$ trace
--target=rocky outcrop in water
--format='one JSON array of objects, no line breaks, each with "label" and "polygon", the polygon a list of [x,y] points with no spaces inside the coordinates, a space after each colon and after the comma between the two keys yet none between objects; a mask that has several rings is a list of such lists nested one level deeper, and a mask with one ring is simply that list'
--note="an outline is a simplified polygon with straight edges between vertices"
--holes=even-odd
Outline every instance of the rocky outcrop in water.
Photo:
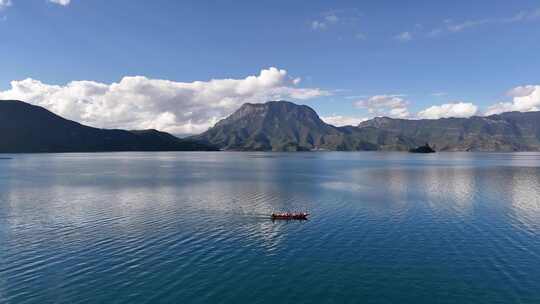
[{"label": "rocky outcrop in water", "polygon": [[415,148],[409,150],[410,153],[416,153],[425,154],[432,153],[436,153],[436,152],[427,142],[425,145]]}]

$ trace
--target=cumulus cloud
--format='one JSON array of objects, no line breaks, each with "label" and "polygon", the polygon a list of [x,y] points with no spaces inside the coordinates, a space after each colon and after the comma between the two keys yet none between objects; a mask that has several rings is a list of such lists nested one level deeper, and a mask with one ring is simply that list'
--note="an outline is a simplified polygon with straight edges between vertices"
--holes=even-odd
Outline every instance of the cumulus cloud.
[{"label": "cumulus cloud", "polygon": [[520,86],[512,89],[506,94],[512,97],[512,102],[504,102],[498,103],[488,108],[486,115],[498,114],[503,112],[516,111],[526,112],[531,111],[540,111],[540,85],[528,85],[526,86]]},{"label": "cumulus cloud", "polygon": [[411,115],[407,109],[409,102],[403,98],[405,95],[376,95],[362,100],[357,101],[353,104],[358,108],[362,108],[367,109],[370,114],[377,116],[386,116],[400,118],[405,118]]},{"label": "cumulus cloud", "polygon": [[44,107],[61,116],[93,126],[107,128],[144,129],[153,128],[177,134],[192,134],[202,132],[222,118],[230,114],[245,102],[261,102],[282,99],[305,100],[321,96],[329,95],[329,92],[316,88],[298,88],[300,80],[289,77],[286,70],[272,68],[260,70],[259,75],[251,76],[241,79],[216,79],[208,81],[198,81],[187,83],[136,76],[124,77],[119,82],[108,84],[91,81],[73,81],[65,85],[50,85],[34,79],[28,79],[11,82],[11,88],[5,91],[0,91],[0,99],[17,99]]},{"label": "cumulus cloud", "polygon": [[63,6],[66,6],[70,4],[71,2],[71,0],[49,0],[49,2]]},{"label": "cumulus cloud", "polygon": [[529,85],[527,86],[519,86],[509,90],[507,93],[508,96],[513,97],[523,97],[531,95],[534,91],[538,89],[538,86]]},{"label": "cumulus cloud", "polygon": [[336,126],[356,126],[362,122],[368,120],[368,118],[362,117],[340,116],[342,115],[333,115],[329,116],[321,117],[322,120],[329,124]]},{"label": "cumulus cloud", "polygon": [[[507,95],[513,99],[509,102],[500,102],[489,107],[484,111],[480,111],[479,107],[472,103],[459,101],[446,103],[446,104],[430,106],[416,113],[410,113],[408,109],[410,102],[406,100],[404,95],[377,95],[364,98],[355,102],[354,105],[358,108],[363,109],[367,109],[371,117],[378,116],[385,116],[397,118],[420,119],[434,119],[454,117],[459,118],[467,118],[476,115],[490,115],[513,111],[525,112],[534,111],[540,111],[540,85],[527,85],[516,87],[508,91]],[[340,125],[338,121],[346,121],[348,117],[334,116],[328,116],[324,121],[336,121],[335,125]],[[440,97],[448,95],[442,91],[431,95]]]},{"label": "cumulus cloud", "polygon": [[421,111],[416,115],[420,118],[427,119],[435,119],[452,117],[465,118],[470,117],[474,115],[478,112],[478,107],[471,103],[458,102],[456,103],[451,103],[440,105],[433,106]]},{"label": "cumulus cloud", "polygon": [[8,7],[12,5],[12,4],[11,0],[0,0],[0,10],[1,10]]},{"label": "cumulus cloud", "polygon": [[402,42],[406,42],[412,40],[412,34],[409,32],[403,32],[393,37],[397,40]]}]

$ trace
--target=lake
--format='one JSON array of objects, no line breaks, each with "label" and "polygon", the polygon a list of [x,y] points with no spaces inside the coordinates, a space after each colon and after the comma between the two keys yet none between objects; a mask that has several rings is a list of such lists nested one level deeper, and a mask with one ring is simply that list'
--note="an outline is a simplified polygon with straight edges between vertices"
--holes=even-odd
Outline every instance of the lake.
[{"label": "lake", "polygon": [[[465,153],[441,153],[426,155],[402,153],[287,153],[182,152],[178,153],[121,153],[6,155],[0,162],[0,303],[421,303],[540,303],[540,153],[501,154]],[[309,221],[270,221],[271,211],[308,211],[312,214]]]}]

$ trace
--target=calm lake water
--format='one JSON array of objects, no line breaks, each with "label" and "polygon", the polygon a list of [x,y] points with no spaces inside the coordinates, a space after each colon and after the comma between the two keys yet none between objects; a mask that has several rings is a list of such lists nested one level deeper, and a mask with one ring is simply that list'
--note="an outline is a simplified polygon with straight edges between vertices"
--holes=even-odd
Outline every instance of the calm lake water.
[{"label": "calm lake water", "polygon": [[[0,303],[452,303],[540,303],[540,153],[509,154],[441,153],[430,155],[415,155],[404,153],[224,153],[129,153],[4,155],[13,159],[0,159]],[[313,214],[309,221],[272,222],[268,217],[271,211],[308,210]]]}]

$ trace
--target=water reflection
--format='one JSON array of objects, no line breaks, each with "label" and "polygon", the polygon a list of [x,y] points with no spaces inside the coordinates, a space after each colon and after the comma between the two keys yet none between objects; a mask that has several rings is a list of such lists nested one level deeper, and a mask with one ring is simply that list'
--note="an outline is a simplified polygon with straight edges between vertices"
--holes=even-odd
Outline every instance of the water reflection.
[{"label": "water reflection", "polygon": [[509,197],[512,205],[512,210],[520,223],[524,225],[533,232],[538,232],[540,227],[540,170],[537,168],[522,168],[512,172],[511,176],[507,182],[507,192],[504,194]]},{"label": "water reflection", "polygon": [[[51,302],[61,293],[68,303],[91,298],[98,302],[110,302],[120,298],[138,302],[150,302],[157,299],[184,302],[195,299],[200,303],[216,301],[237,302],[247,299],[262,303],[272,298],[268,291],[315,303],[324,294],[344,303],[347,299],[370,300],[383,291],[390,302],[408,301],[421,304],[419,296],[428,294],[455,302],[492,303],[493,299],[509,302],[538,296],[540,244],[540,154],[438,154],[425,157],[403,153],[275,153],[105,153],[101,154],[21,155],[0,164],[0,247],[0,302]],[[314,216],[307,222],[272,222],[267,215],[280,210],[309,210]],[[122,294],[109,286],[122,286],[130,295]]]},{"label": "water reflection", "polygon": [[320,185],[327,189],[351,194],[363,199],[391,202],[396,208],[400,205],[403,209],[405,204],[415,204],[419,202],[427,204],[432,209],[441,211],[451,209],[455,212],[469,213],[473,204],[474,196],[478,190],[476,185],[477,171],[470,168],[458,168],[433,166],[411,167],[393,167],[383,166],[379,168],[359,169],[350,170],[340,177],[345,180],[338,180],[322,181]]}]

